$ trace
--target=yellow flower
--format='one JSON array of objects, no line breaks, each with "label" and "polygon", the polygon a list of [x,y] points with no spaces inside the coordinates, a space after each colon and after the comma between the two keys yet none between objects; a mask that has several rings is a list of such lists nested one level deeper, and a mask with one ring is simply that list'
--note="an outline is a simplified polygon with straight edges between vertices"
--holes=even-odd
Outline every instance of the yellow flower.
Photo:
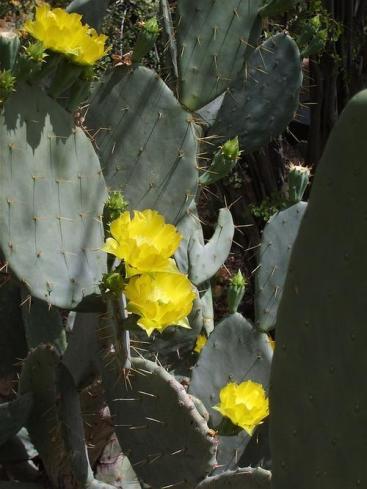
[{"label": "yellow flower", "polygon": [[134,216],[132,219],[129,211],[125,212],[117,219],[111,223],[110,230],[112,237],[107,239],[105,244],[103,250],[125,261],[127,276],[132,276],[140,273],[161,272],[175,272],[179,273],[175,265],[174,261],[169,259],[177,249],[182,238],[173,225],[166,224],[163,217],[156,211],[148,210],[141,211],[134,211]]},{"label": "yellow flower", "polygon": [[205,335],[201,335],[199,336],[198,337],[194,348],[194,352],[198,353],[202,352],[201,351],[204,347],[207,342],[207,339]]},{"label": "yellow flower", "polygon": [[247,381],[240,384],[230,383],[221,389],[220,394],[220,403],[214,408],[224,416],[229,418],[233,424],[238,426],[245,430],[251,436],[256,426],[261,423],[263,419],[269,415],[269,401],[266,397],[265,391],[261,384],[250,381]]},{"label": "yellow flower", "polygon": [[51,9],[49,5],[45,3],[36,8],[36,13],[35,20],[26,22],[24,26],[25,31],[43,44],[44,48],[67,56],[72,62],[82,65],[92,65],[106,54],[105,44],[107,36],[98,33],[87,25],[83,25],[81,21],[81,15],[74,13],[68,13],[64,10],[60,8]]},{"label": "yellow flower", "polygon": [[127,310],[138,315],[139,315],[138,325],[146,331],[149,337],[154,330],[161,332],[168,327],[174,325],[190,328],[187,318],[187,316],[191,311],[196,294],[191,283],[185,275],[178,273],[175,274],[163,272],[159,273],[146,274],[132,277],[125,289],[125,294],[128,300]]}]

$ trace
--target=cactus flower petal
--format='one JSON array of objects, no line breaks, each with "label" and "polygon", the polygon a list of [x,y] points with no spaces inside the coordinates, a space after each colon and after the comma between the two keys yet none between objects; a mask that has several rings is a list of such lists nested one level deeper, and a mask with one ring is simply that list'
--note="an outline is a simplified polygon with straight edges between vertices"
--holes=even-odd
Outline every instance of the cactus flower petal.
[{"label": "cactus flower petal", "polygon": [[165,223],[164,218],[156,211],[148,209],[143,211],[134,211],[134,216],[132,219],[129,212],[125,212],[117,219],[112,222],[110,226],[110,230],[112,238],[107,239],[103,250],[116,256],[125,261],[127,276],[132,276],[143,273],[160,272],[178,272],[174,262],[170,257],[174,254],[182,238],[173,225]]},{"label": "cactus flower petal", "polygon": [[140,316],[137,324],[146,331],[149,337],[154,330],[161,332],[168,327],[174,325],[189,328],[187,316],[191,311],[196,294],[190,281],[185,275],[178,273],[158,273],[144,274],[139,276],[135,276],[130,279],[125,289],[125,294],[128,300],[127,310]]},{"label": "cactus flower petal", "polygon": [[106,54],[107,50],[105,46],[107,36],[98,33],[87,25],[83,25],[81,21],[81,15],[74,13],[68,13],[64,9],[58,8],[52,9],[46,2],[36,8],[35,20],[28,20],[24,25],[24,30],[43,44],[44,48],[65,55],[74,63],[82,65],[93,65]]},{"label": "cactus flower petal", "polygon": [[239,426],[243,429],[251,436],[256,426],[262,422],[264,418],[268,416],[269,412],[269,401],[266,397],[264,389],[262,385],[249,380],[240,384],[230,383],[221,389],[219,396],[221,402],[213,408],[229,419],[233,424]]}]

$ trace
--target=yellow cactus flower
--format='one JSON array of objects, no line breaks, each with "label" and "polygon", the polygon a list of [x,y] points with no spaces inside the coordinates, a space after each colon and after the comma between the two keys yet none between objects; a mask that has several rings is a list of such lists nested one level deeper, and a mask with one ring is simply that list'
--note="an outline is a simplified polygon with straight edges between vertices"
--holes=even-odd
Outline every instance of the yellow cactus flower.
[{"label": "yellow cactus flower", "polygon": [[206,344],[207,342],[207,337],[204,335],[199,335],[196,342],[194,349],[194,352],[199,353],[200,353]]},{"label": "yellow cactus flower", "polygon": [[263,386],[252,381],[245,381],[240,384],[230,383],[221,389],[220,394],[220,403],[214,408],[224,416],[230,419],[233,424],[238,426],[245,430],[251,436],[256,426],[262,422],[264,418],[269,415],[269,401],[266,396]]},{"label": "yellow cactus flower", "polygon": [[87,25],[83,25],[81,21],[82,16],[76,13],[68,13],[64,9],[58,8],[52,9],[46,2],[36,8],[35,20],[28,20],[24,25],[24,29],[34,38],[41,42],[45,49],[63,54],[76,64],[85,65],[92,65],[106,54],[107,50],[105,46],[107,36],[98,33]]},{"label": "yellow cactus flower", "polygon": [[179,273],[173,260],[170,259],[177,249],[182,238],[173,225],[166,224],[163,217],[156,211],[150,209],[142,211],[134,211],[134,216],[132,219],[129,211],[125,212],[117,219],[112,222],[110,226],[110,230],[112,237],[107,239],[105,244],[103,250],[125,261],[127,277],[142,273],[161,272],[175,272]]},{"label": "yellow cactus flower", "polygon": [[196,294],[190,281],[185,275],[178,273],[175,274],[163,272],[135,276],[130,279],[125,289],[125,294],[128,300],[127,310],[140,316],[137,324],[147,332],[149,337],[154,330],[161,332],[168,327],[175,325],[190,328],[187,318],[187,316],[191,311]]}]

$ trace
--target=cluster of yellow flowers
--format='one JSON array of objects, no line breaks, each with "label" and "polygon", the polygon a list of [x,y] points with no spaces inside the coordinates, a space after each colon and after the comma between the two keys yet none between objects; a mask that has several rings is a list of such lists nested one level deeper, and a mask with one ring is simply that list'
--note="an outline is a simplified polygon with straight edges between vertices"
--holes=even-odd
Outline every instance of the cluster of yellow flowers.
[{"label": "cluster of yellow flowers", "polygon": [[[174,226],[165,223],[164,218],[156,211],[150,210],[134,211],[133,218],[128,210],[110,224],[111,237],[106,240],[103,250],[115,256],[124,262],[128,282],[123,290],[128,300],[127,310],[140,316],[136,323],[150,335],[155,330],[161,332],[172,324],[189,328],[187,317],[191,310],[196,295],[189,279],[177,269],[176,263],[172,257],[179,245],[182,238]],[[220,403],[213,408],[251,435],[255,428],[269,413],[269,402],[261,385],[251,381],[247,381],[240,384],[230,383],[220,390]],[[208,341],[204,335],[199,335],[194,351],[199,353]]]},{"label": "cluster of yellow flowers", "polygon": [[105,44],[108,36],[98,33],[87,25],[83,25],[81,21],[82,16],[75,13],[67,13],[64,9],[58,8],[53,9],[45,3],[36,8],[36,12],[35,19],[27,21],[24,26],[25,31],[43,44],[44,48],[64,55],[74,63],[87,66],[92,65],[106,54],[106,49]]},{"label": "cluster of yellow flowers", "polygon": [[221,389],[220,394],[220,403],[214,408],[224,416],[230,419],[233,424],[238,426],[245,430],[251,436],[256,426],[262,422],[264,418],[268,416],[269,412],[269,401],[266,397],[264,389],[262,385],[251,381],[247,381],[240,384],[230,383]]},{"label": "cluster of yellow flowers", "polygon": [[124,290],[128,303],[127,310],[139,316],[138,325],[146,331],[149,336],[156,329],[161,332],[169,326],[174,325],[190,328],[187,317],[191,311],[196,294],[191,283],[187,277],[179,271],[172,257],[177,249],[182,238],[173,225],[166,224],[163,217],[156,211],[152,210],[134,211],[133,219],[128,211],[123,213],[120,217],[111,223],[110,228],[111,237],[106,240],[103,250],[124,261],[128,283]]}]

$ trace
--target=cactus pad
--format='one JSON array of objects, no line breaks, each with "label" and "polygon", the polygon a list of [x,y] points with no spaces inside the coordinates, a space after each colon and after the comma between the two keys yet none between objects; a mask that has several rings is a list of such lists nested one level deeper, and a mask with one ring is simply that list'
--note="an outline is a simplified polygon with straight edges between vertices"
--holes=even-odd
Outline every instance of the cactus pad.
[{"label": "cactus pad", "polygon": [[[20,370],[19,364],[19,360],[25,358],[27,354],[27,347],[21,309],[21,298],[20,287],[15,281],[5,278],[5,282],[0,284],[0,315],[2,319],[0,322],[0,378],[9,377],[10,378],[15,377],[16,372]],[[3,278],[0,275],[0,280]]]},{"label": "cactus pad", "polygon": [[72,117],[39,89],[23,85],[9,100],[0,116],[0,146],[4,148],[0,163],[0,246],[12,270],[27,287],[33,296],[63,308],[73,308],[86,296],[97,291],[97,286],[106,267],[106,255],[98,250],[103,242],[103,230],[100,218],[106,198],[105,186],[98,159],[88,138],[79,128],[75,128]]},{"label": "cactus pad", "polygon": [[33,298],[22,296],[22,314],[26,337],[29,349],[35,348],[42,343],[48,343],[53,345],[60,354],[63,354],[67,346],[65,328],[64,330],[63,320],[61,313],[57,308],[50,308],[46,302]]},{"label": "cactus pad", "polygon": [[366,348],[367,337],[365,301],[367,261],[366,247],[367,221],[367,201],[365,197],[367,137],[367,90],[354,97],[344,110],[332,131],[316,173],[307,209],[292,254],[283,296],[278,313],[275,356],[272,371],[270,405],[271,418],[270,429],[273,464],[272,488],[282,489],[286,487],[336,489],[367,486],[367,467],[365,461],[367,429]]},{"label": "cactus pad", "polygon": [[[201,353],[197,364],[193,370],[189,393],[199,398],[204,404],[210,414],[212,426],[217,426],[222,418],[221,414],[212,407],[218,404],[220,391],[228,382],[235,382],[239,383],[246,380],[250,380],[262,384],[266,390],[268,389],[272,352],[266,335],[256,331],[246,319],[239,312],[227,317],[215,327]],[[218,452],[218,464],[223,465],[223,469],[230,468],[236,464],[249,439],[247,433],[241,432],[238,436],[234,437],[221,436]]]},{"label": "cactus pad", "polygon": [[176,21],[176,32],[178,48],[179,98],[183,105],[194,111],[204,106],[224,92],[240,71],[246,59],[251,52],[260,34],[261,24],[258,10],[262,4],[262,0],[179,0],[177,4]]},{"label": "cactus pad", "polygon": [[155,209],[162,213],[168,222],[177,222],[184,213],[195,195],[198,183],[198,173],[196,160],[198,130],[190,114],[183,110],[171,91],[155,72],[142,66],[135,66],[128,68],[118,68],[104,80],[96,91],[88,110],[86,122],[89,129],[94,136],[101,160],[105,177],[108,185],[113,190],[121,190],[131,209],[143,210],[148,208]]},{"label": "cactus pad", "polygon": [[105,356],[105,366],[102,373],[103,382],[118,438],[123,451],[128,456],[137,475],[152,487],[157,488],[180,485],[184,489],[193,487],[211,471],[215,461],[215,443],[209,435],[209,431],[206,423],[197,411],[192,401],[183,387],[166,371],[153,362],[138,358],[133,359],[131,374],[127,380],[122,378],[123,373],[117,369],[117,365],[111,353]]},{"label": "cactus pad", "polygon": [[268,39],[252,53],[243,71],[227,91],[216,121],[209,133],[212,136],[218,136],[218,145],[229,138],[239,137],[241,149],[247,152],[251,152],[262,147],[284,131],[289,123],[293,118],[299,103],[299,93],[302,83],[302,75],[300,54],[296,44],[286,33],[280,33]]},{"label": "cactus pad", "polygon": [[298,203],[274,215],[266,225],[263,233],[261,246],[259,256],[259,268],[256,273],[256,293],[255,297],[256,319],[256,325],[259,330],[263,331],[267,331],[275,327],[278,308],[282,295],[288,269],[288,265],[294,243],[296,239],[307,205],[304,201]]},{"label": "cactus pad", "polygon": [[188,251],[189,257],[189,278],[196,286],[208,280],[215,275],[215,274],[227,259],[231,249],[234,232],[234,225],[231,213],[227,207],[219,210],[218,222],[216,226],[215,231],[212,237],[205,245],[202,242],[201,236],[196,233],[191,238]]}]

